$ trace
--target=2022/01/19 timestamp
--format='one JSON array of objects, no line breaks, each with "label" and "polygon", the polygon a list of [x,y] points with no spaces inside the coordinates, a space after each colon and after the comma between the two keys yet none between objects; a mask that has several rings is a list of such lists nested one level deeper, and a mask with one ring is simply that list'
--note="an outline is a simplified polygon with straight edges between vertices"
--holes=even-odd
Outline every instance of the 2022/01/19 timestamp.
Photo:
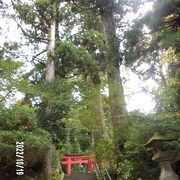
[{"label": "2022/01/19 timestamp", "polygon": [[24,175],[24,142],[16,142],[16,175]]}]

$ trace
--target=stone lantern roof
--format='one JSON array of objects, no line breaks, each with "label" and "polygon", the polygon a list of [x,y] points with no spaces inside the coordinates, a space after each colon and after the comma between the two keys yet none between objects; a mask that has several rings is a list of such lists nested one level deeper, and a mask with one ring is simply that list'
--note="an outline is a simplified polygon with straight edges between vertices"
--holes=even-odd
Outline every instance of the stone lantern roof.
[{"label": "stone lantern roof", "polygon": [[167,141],[165,142],[176,140],[175,138],[171,138],[167,137],[164,136],[159,134],[160,133],[155,133],[151,139],[145,144],[145,147],[152,147],[157,148],[162,146],[163,142],[164,142]]}]

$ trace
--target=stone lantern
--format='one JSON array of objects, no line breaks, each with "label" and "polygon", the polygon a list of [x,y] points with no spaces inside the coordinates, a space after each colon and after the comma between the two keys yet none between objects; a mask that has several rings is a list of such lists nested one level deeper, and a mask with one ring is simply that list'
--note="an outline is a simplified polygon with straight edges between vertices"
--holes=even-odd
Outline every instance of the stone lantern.
[{"label": "stone lantern", "polygon": [[153,137],[145,144],[145,147],[148,147],[152,149],[154,153],[152,160],[158,163],[160,167],[161,171],[161,173],[159,179],[160,180],[179,180],[178,176],[177,176],[173,170],[172,171],[171,165],[178,157],[179,156],[175,153],[170,152],[166,150],[164,150],[167,144],[167,142],[174,140],[176,139],[174,139],[166,138],[161,135],[157,133],[155,133]]}]

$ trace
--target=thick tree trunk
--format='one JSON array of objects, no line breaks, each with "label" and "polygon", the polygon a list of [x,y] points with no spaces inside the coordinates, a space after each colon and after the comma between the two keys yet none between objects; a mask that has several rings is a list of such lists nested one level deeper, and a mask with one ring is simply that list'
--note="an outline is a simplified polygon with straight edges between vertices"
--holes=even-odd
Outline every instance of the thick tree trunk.
[{"label": "thick tree trunk", "polygon": [[[97,84],[93,83],[92,86],[92,109],[91,107],[92,112],[93,116],[94,114],[93,118],[95,122],[95,129],[96,129],[98,133],[93,133],[96,134],[97,134],[98,139],[102,139],[102,138],[106,140],[109,138],[108,132],[107,129],[106,120],[103,104],[101,95],[100,90],[100,84]],[[95,140],[96,142],[96,139]]]},{"label": "thick tree trunk", "polygon": [[[51,81],[52,83],[55,78],[55,61],[54,57],[55,41],[56,25],[56,21],[55,14],[56,14],[54,11],[54,14],[51,19],[49,26],[48,33],[48,38],[47,55],[46,69],[45,78],[46,82],[50,83]],[[54,149],[54,145],[51,145],[50,149],[49,149],[45,158],[43,171],[44,177],[45,180],[51,180],[52,158]],[[51,111],[51,107],[48,103],[46,109],[46,113],[50,113]],[[55,7],[55,4],[54,5]],[[54,9],[55,11],[55,8]]]},{"label": "thick tree trunk", "polygon": [[123,117],[126,113],[126,110],[124,96],[122,82],[120,75],[120,68],[121,58],[119,54],[119,47],[115,33],[114,23],[113,16],[113,0],[108,0],[105,5],[102,0],[101,2],[103,7],[101,7],[101,16],[103,31],[106,49],[105,55],[106,55],[107,74],[109,90],[109,100],[111,111],[112,120],[114,128],[115,129],[123,119]]},{"label": "thick tree trunk", "polygon": [[115,31],[114,18],[113,20],[114,1],[112,0],[97,0],[100,10],[102,24],[102,28],[104,36],[106,50],[105,51],[106,67],[108,84],[109,92],[109,103],[110,107],[113,130],[115,150],[117,155],[117,163],[119,162],[121,153],[122,153],[124,144],[123,139],[121,133],[124,128],[125,122],[125,116],[127,113],[125,104],[124,95],[121,77],[120,74],[120,67],[122,60],[120,56],[119,50],[119,46]]},{"label": "thick tree trunk", "polygon": [[104,140],[108,140],[109,138],[109,136],[107,128],[106,119],[104,110],[102,98],[100,93],[100,89],[99,92],[99,98],[98,96],[99,100],[99,111],[101,115],[101,120],[102,128],[103,136]]},{"label": "thick tree trunk", "polygon": [[62,168],[60,162],[60,155],[59,151],[58,151],[56,146],[53,144],[52,147],[52,168],[50,169],[53,169],[53,175],[52,179],[63,180],[64,176],[64,171],[63,173]]},{"label": "thick tree trunk", "polygon": [[48,44],[47,49],[48,57],[46,65],[46,69],[45,80],[48,82],[52,82],[54,80],[55,74],[55,62],[54,55],[55,41],[55,37],[56,23],[56,19],[53,17],[50,23],[50,26],[48,30]]},{"label": "thick tree trunk", "polygon": [[[53,11],[52,17],[49,25],[48,34],[48,39],[47,54],[46,71],[45,78],[46,82],[50,83],[54,81],[55,77],[55,42],[56,38],[59,38],[58,35],[59,34],[58,29],[58,25],[59,21],[58,17],[59,13],[59,3],[62,1],[57,1],[55,0],[52,5]],[[63,174],[61,166],[59,160],[59,155],[55,145],[56,144],[52,144],[50,149],[47,154],[47,156],[45,159],[45,165],[44,170],[46,170],[45,175],[45,179],[48,180],[52,179],[52,175],[51,172],[53,168],[55,174],[54,175],[56,179],[63,179]],[[46,111],[46,113],[51,113],[52,109],[51,105],[49,104],[47,104]]]},{"label": "thick tree trunk", "polygon": [[46,155],[44,159],[43,166],[43,179],[47,180],[51,180],[51,171],[52,157],[52,149],[53,151],[52,147],[51,147],[47,150]]}]

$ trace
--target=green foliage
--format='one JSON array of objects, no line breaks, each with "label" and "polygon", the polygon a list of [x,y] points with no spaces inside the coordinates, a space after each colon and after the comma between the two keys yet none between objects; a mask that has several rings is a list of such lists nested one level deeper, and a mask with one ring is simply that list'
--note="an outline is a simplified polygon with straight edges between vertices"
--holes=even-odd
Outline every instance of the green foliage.
[{"label": "green foliage", "polygon": [[10,86],[12,82],[13,85],[13,81],[17,80],[18,79],[18,75],[17,72],[18,68],[23,64],[19,62],[15,62],[11,60],[1,60],[0,63],[0,90],[5,90],[5,87]]},{"label": "green foliage", "polygon": [[[117,151],[116,153],[114,142],[113,143],[112,139],[106,140],[101,139],[96,145],[95,149],[97,160],[101,162],[102,169],[105,168],[109,169],[109,171],[114,173],[117,169],[117,159],[116,161],[117,155]],[[119,154],[118,155],[119,157]]]},{"label": "green foliage", "polygon": [[90,113],[88,109],[83,107],[81,107],[78,105],[77,105],[73,107],[66,118],[63,119],[64,124],[65,122],[66,130],[68,133],[66,139],[67,144],[66,142],[65,149],[69,152],[74,153],[78,151],[78,153],[82,150],[83,152],[89,149],[91,149],[90,145],[91,141],[91,136],[90,132],[93,130],[92,126],[92,122],[90,117]]},{"label": "green foliage", "polygon": [[[170,47],[174,49],[176,54],[178,55],[177,58],[179,58],[179,21],[179,14],[178,16],[179,8],[179,1],[174,0],[170,1],[166,0],[158,0],[160,1],[155,1],[153,6],[153,10],[148,12],[147,14],[140,18],[135,20],[133,25],[130,30],[126,31],[124,34],[125,40],[124,44],[125,50],[124,54],[126,59],[126,63],[129,65],[133,63],[137,60],[142,60],[148,63],[150,60],[154,61],[158,61],[158,50],[168,50]],[[150,33],[144,32],[144,27],[149,28]],[[158,71],[153,70],[155,74]]]},{"label": "green foliage", "polygon": [[174,48],[177,54],[179,51],[179,30],[178,32],[179,24],[179,14],[178,16],[179,10],[179,1],[177,0],[167,1],[169,0],[161,0],[155,2],[153,7],[153,11],[151,12],[149,12],[145,18],[145,23],[151,30],[156,36],[158,36],[159,41],[159,45],[160,47],[168,49],[170,47]]},{"label": "green foliage", "polygon": [[[28,137],[28,133],[30,137],[31,133],[34,137],[34,139],[31,143],[35,145],[35,143],[43,143],[42,144],[43,146],[50,143],[50,139],[48,140],[49,136],[47,132],[37,127],[37,122],[36,115],[33,108],[29,107],[30,106],[17,104],[9,109],[2,109],[0,113],[1,113],[0,123],[1,125],[0,131],[4,131],[4,135],[6,136],[9,134],[13,139],[13,133],[16,134],[17,132],[17,137],[20,136],[20,133],[23,137],[18,141],[25,139],[24,137]],[[43,137],[48,141],[43,141],[41,142],[41,138],[43,138]],[[17,140],[19,139],[16,139],[15,134],[14,139]],[[25,133],[24,135],[22,134],[26,132],[27,132],[27,135]],[[37,136],[38,133],[41,136]],[[36,138],[37,141],[35,141]],[[7,144],[9,143],[7,142],[6,142]]]},{"label": "green foliage", "polygon": [[5,170],[9,171],[7,170],[14,164],[16,159],[15,155],[16,147],[16,142],[24,142],[25,164],[26,168],[43,162],[44,156],[51,143],[51,139],[49,133],[46,131],[42,129],[37,127],[37,121],[35,113],[33,109],[34,108],[28,107],[30,106],[17,104],[15,105],[9,109],[2,109],[0,113],[1,114],[0,123],[1,127],[0,128],[0,151],[1,155],[0,162],[1,162],[0,169],[4,171]]},{"label": "green foliage", "polygon": [[100,32],[96,30],[92,29],[89,30],[84,32],[81,36],[81,40],[84,47],[88,46],[87,47],[87,49],[91,50],[89,49],[92,48],[91,51],[92,49],[97,50],[97,49],[102,50],[104,49],[103,34]]},{"label": "green foliage", "polygon": [[[45,0],[36,0],[38,1],[31,2],[27,2],[13,1],[12,6],[13,4],[13,7],[16,12],[15,17],[16,15],[16,23],[17,21],[19,28],[20,26],[23,33],[23,34],[28,40],[29,43],[39,43],[46,39],[47,39],[47,31],[50,21],[52,15],[54,15],[54,7],[53,3],[55,3],[53,0],[53,2]],[[26,26],[22,28],[22,23],[24,23],[30,26],[31,27],[30,29]]]},{"label": "green foliage", "polygon": [[71,83],[67,82],[64,80],[60,78],[56,78],[52,83],[48,83],[42,84],[41,83],[39,92],[41,92],[42,99],[46,100],[50,104],[58,105],[63,107],[64,106],[68,107],[70,105],[72,98],[71,91],[72,87]]},{"label": "green foliage", "polygon": [[[147,16],[146,23],[149,24],[150,28],[154,31],[157,31],[163,29],[167,29],[171,28],[174,29],[178,28],[179,24],[178,23],[179,1],[180,0],[174,0],[170,1],[166,0],[158,0],[160,1],[155,1],[153,8],[153,11],[148,14]],[[155,15],[159,14],[158,15],[158,16]]]},{"label": "green foliage", "polygon": [[[69,83],[69,84],[62,79],[61,79],[56,78],[52,83],[42,84],[40,85],[41,99],[42,101],[38,104],[37,113],[38,113],[39,125],[50,133],[55,143],[59,144],[60,141],[63,142],[65,141],[67,134],[65,126],[65,122],[62,121],[67,115],[70,110],[71,106],[71,103],[73,103],[73,99],[71,93],[71,83]],[[48,105],[50,107],[47,107],[47,103]]]},{"label": "green foliage", "polygon": [[35,129],[30,132],[27,131],[25,132],[21,130],[19,131],[1,131],[0,133],[1,139],[0,137],[0,142],[1,150],[3,151],[6,149],[10,149],[13,151],[15,148],[15,143],[18,142],[24,142],[27,149],[27,150],[32,148],[36,148],[45,149],[49,147],[50,145],[51,140],[49,134],[45,131],[42,129],[39,128]]},{"label": "green foliage", "polygon": [[151,133],[145,124],[139,120],[138,122],[137,120],[131,124],[128,129],[126,133],[124,148],[124,158],[120,163],[119,161],[118,173],[119,171],[119,176],[123,179],[130,179],[131,177],[138,178],[146,179],[150,179],[152,173],[153,174],[154,174],[151,159],[151,153],[149,154],[146,152],[144,146],[149,137],[150,137]]},{"label": "green foliage", "polygon": [[73,44],[73,43],[66,41],[57,42],[56,43],[56,48],[55,52],[56,56],[59,60],[58,62],[57,60],[57,69],[60,76],[63,77],[73,72],[76,74],[83,74],[81,73],[88,74],[93,70],[96,64],[95,60],[94,60],[89,52],[83,47],[78,47]]},{"label": "green foliage", "polygon": [[163,32],[161,36],[162,40],[159,45],[163,47],[161,48],[169,49],[167,48],[171,47],[175,48],[176,52],[177,53],[178,53],[180,49],[179,50],[180,37],[180,33],[179,31],[175,32],[170,31],[166,31],[164,32]]},{"label": "green foliage", "polygon": [[26,22],[24,23],[30,24],[34,21],[35,21],[36,14],[32,12],[34,11],[32,11],[33,9],[33,5],[31,5],[27,3],[22,3],[18,2],[20,3],[14,4],[15,11],[16,10],[18,13],[19,11],[19,18],[20,18]]},{"label": "green foliage", "polygon": [[[55,7],[57,15],[56,21],[63,26],[63,33],[56,32],[57,36],[55,53],[56,73],[56,79],[51,83],[45,83],[44,78],[45,68],[40,55],[41,63],[38,63],[32,71],[20,77],[16,70],[22,65],[11,60],[14,56],[13,49],[18,47],[14,43],[14,47],[7,44],[4,45],[10,55],[5,57],[4,49],[0,50],[0,59],[7,59],[0,62],[0,91],[7,92],[7,94],[15,89],[19,90],[25,94],[24,100],[12,107],[0,110],[0,152],[2,155],[0,158],[0,170],[7,166],[13,165],[15,149],[15,141],[22,141],[25,143],[26,165],[33,166],[37,163],[41,163],[50,144],[52,139],[58,149],[63,148],[70,153],[91,152],[95,151],[98,160],[100,160],[103,168],[108,168],[112,172],[118,172],[119,179],[156,179],[158,172],[157,165],[151,161],[152,153],[145,150],[144,145],[152,135],[156,132],[166,135],[176,137],[177,140],[167,144],[166,150],[175,150],[179,149],[179,99],[179,78],[175,77],[168,79],[166,87],[159,91],[159,102],[164,105],[160,107],[162,113],[145,116],[145,115],[134,114],[130,122],[124,121],[117,126],[117,131],[114,135],[123,142],[120,152],[116,150],[112,135],[112,123],[109,116],[110,112],[106,97],[102,97],[106,115],[107,128],[110,135],[109,140],[103,140],[101,124],[101,115],[97,113],[99,106],[98,99],[99,91],[106,86],[106,79],[103,83],[99,80],[107,77],[102,77],[107,69],[105,60],[105,47],[104,38],[102,34],[102,26],[100,17],[98,13],[102,13],[103,9],[109,10],[106,6],[105,1],[98,1],[103,7],[97,9],[96,1],[77,1],[78,5],[88,7],[87,11],[82,9],[72,3],[65,3],[61,6],[54,7],[54,3],[59,1],[40,0],[30,1],[24,3],[18,0],[14,2],[13,6],[16,11],[16,20],[19,24],[25,37],[28,37],[28,43],[38,43],[43,42],[47,43],[48,31],[50,21],[55,14]],[[147,60],[158,57],[157,52],[171,48],[175,51],[178,60],[179,46],[179,15],[179,0],[167,1],[161,0],[155,2],[154,10],[145,17],[136,21],[131,29],[125,33],[121,31],[125,38],[124,45],[125,51],[123,52],[127,65],[131,65],[136,59]],[[141,1],[137,0],[131,0],[127,1],[115,1],[114,12],[116,20],[116,25],[120,24],[122,27],[122,16],[126,14],[131,9],[135,10]],[[117,61],[122,60],[122,54],[118,54],[119,41],[112,35],[109,39],[111,45],[109,59]],[[75,84],[79,89],[80,97],[74,106],[73,87]],[[143,29],[144,25],[149,27],[153,35],[144,35]],[[98,89],[92,88],[92,84],[99,85]],[[27,105],[26,98],[29,100],[28,104],[36,106],[33,108]],[[74,26],[79,30],[74,34]],[[98,139],[94,146],[93,138]],[[58,162],[58,153],[54,161]],[[21,26],[24,23],[29,26]],[[117,165],[117,157],[120,161]],[[176,58],[172,58],[173,63]],[[17,51],[15,56],[18,57]],[[90,79],[93,83],[89,83]],[[38,101],[34,101],[37,97]],[[125,119],[130,117],[122,117]]]},{"label": "green foliage", "polygon": [[178,152],[179,146],[179,128],[178,124],[180,123],[180,119],[178,114],[163,113],[159,114],[146,115],[134,113],[130,113],[131,120],[125,135],[125,141],[123,155],[124,156],[123,160],[119,162],[118,169],[120,179],[131,179],[132,177],[138,179],[138,178],[145,179],[156,179],[159,173],[159,169],[157,168],[157,164],[152,161],[153,152],[149,151],[144,146],[154,134],[156,131],[163,135],[170,138],[175,138],[176,140],[172,142],[168,142],[164,148],[164,150],[173,151]]},{"label": "green foliage", "polygon": [[15,62],[10,60],[1,60],[0,62],[0,66],[2,74],[1,74],[2,76],[0,77],[4,77],[8,76],[10,78],[12,75],[16,73],[18,68],[23,64],[19,62]]},{"label": "green foliage", "polygon": [[180,75],[179,77],[180,72],[178,68],[174,78],[168,79],[167,83],[165,87],[160,89],[156,97],[159,103],[157,104],[157,108],[162,111],[164,111],[178,113],[180,112],[180,82],[179,84]]},{"label": "green foliage", "polygon": [[35,113],[33,109],[26,105],[21,106],[20,104],[17,104],[10,109],[3,109],[1,110],[0,125],[0,129],[3,130],[28,130],[26,131],[31,130],[36,127],[37,122]]},{"label": "green foliage", "polygon": [[124,46],[125,50],[124,53],[125,61],[126,65],[132,65],[136,60],[141,58],[147,54],[147,49],[149,45],[148,40],[149,42],[149,37],[144,36],[142,30],[144,25],[142,21],[138,20],[136,22],[135,20],[133,27],[132,25],[131,29],[125,32],[124,33],[124,39],[125,37]]},{"label": "green foliage", "polygon": [[5,60],[0,60],[0,103],[1,101],[2,105],[6,105],[4,104],[7,103],[7,100],[13,98],[14,94],[15,90],[16,92],[16,87],[18,82],[21,75],[18,73],[18,69],[21,67],[22,63],[13,61],[9,59]]},{"label": "green foliage", "polygon": [[36,0],[35,3],[39,5],[41,5],[46,4],[50,2],[49,0]]}]

